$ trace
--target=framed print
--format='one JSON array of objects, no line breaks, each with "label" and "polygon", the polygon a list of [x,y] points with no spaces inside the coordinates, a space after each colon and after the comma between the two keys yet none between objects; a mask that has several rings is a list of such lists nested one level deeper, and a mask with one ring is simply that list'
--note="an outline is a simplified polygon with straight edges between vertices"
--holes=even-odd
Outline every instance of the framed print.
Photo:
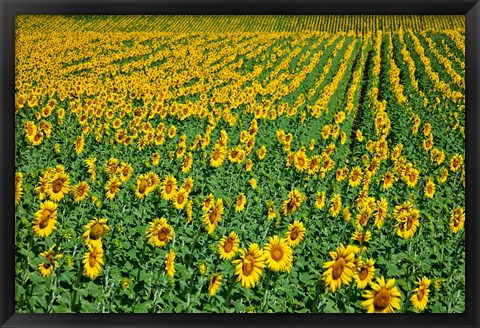
[{"label": "framed print", "polygon": [[116,2],[2,2],[2,68],[1,255],[0,327],[69,326],[198,326],[227,325],[264,326],[276,324],[311,326],[400,325],[478,327],[478,225],[477,221],[479,5],[476,1],[399,2],[265,2],[254,0],[243,3],[186,1]]}]

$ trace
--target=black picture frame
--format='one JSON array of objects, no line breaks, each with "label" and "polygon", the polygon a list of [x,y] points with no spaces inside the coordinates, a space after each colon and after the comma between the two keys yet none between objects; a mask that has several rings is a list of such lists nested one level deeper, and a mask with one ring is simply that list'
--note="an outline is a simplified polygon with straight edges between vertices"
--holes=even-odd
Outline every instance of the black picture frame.
[{"label": "black picture frame", "polygon": [[[480,5],[477,0],[396,0],[392,1],[380,0],[303,0],[299,1],[289,0],[274,1],[260,0],[229,1],[225,0],[196,1],[192,0],[94,1],[16,1],[2,0],[0,4],[1,14],[1,69],[0,152],[1,156],[0,167],[0,326],[5,328],[22,327],[127,327],[237,326],[256,327],[274,325],[312,327],[358,327],[362,326],[433,327],[478,327],[480,322],[479,289],[478,281],[480,257],[478,237],[480,233],[478,221],[478,186],[480,182],[478,173],[480,154],[479,140],[480,76],[479,72],[480,56]],[[240,315],[236,314],[221,315],[217,314],[153,314],[149,315],[125,314],[15,314],[14,305],[14,175],[14,87],[15,15],[22,14],[202,14],[396,14],[448,14],[465,15],[466,21],[466,205],[466,312],[462,314],[427,314],[421,315],[401,314],[385,315],[307,314],[303,315],[273,314]]]}]

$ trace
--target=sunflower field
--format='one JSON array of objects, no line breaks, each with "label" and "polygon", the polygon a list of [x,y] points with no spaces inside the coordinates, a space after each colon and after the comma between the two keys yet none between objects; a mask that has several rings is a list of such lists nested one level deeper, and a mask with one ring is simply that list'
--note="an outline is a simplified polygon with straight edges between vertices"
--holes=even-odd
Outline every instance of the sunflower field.
[{"label": "sunflower field", "polygon": [[465,28],[464,16],[17,16],[15,59],[15,233],[16,312],[24,313],[366,313],[460,313],[465,311]]}]

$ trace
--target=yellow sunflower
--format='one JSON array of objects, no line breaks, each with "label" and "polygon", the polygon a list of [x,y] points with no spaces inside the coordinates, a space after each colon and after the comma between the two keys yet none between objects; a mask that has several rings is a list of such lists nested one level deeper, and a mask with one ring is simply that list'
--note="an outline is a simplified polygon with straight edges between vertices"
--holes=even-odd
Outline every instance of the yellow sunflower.
[{"label": "yellow sunflower", "polygon": [[299,190],[295,189],[291,191],[290,191],[287,197],[287,198],[282,205],[282,209],[284,217],[285,216],[287,216],[296,212],[301,205],[304,198],[304,197],[300,192]]},{"label": "yellow sunflower", "polygon": [[352,187],[356,187],[361,184],[362,178],[362,171],[360,167],[359,166],[355,166],[351,171],[349,179],[349,185]]},{"label": "yellow sunflower", "polygon": [[119,177],[121,181],[121,182],[125,182],[131,177],[133,173],[133,166],[127,163],[121,163],[121,164],[117,169],[117,173],[119,173]]},{"label": "yellow sunflower", "polygon": [[302,222],[295,220],[293,224],[289,224],[288,227],[286,234],[285,232],[285,237],[287,241],[288,244],[293,247],[297,245],[303,240],[306,230]]},{"label": "yellow sunflower", "polygon": [[417,184],[418,180],[419,174],[418,170],[414,169],[410,169],[408,175],[405,176],[406,182],[409,187],[413,187]]},{"label": "yellow sunflower", "polygon": [[419,210],[413,209],[407,213],[403,217],[401,216],[397,217],[396,220],[397,235],[405,239],[412,237],[415,233],[420,224],[419,219]]},{"label": "yellow sunflower", "polygon": [[210,165],[215,168],[217,168],[222,165],[222,164],[227,156],[227,147],[221,145],[217,143],[214,147],[211,156],[210,161]]},{"label": "yellow sunflower", "polygon": [[165,264],[165,270],[167,277],[173,278],[176,271],[175,270],[175,253],[171,248],[170,250],[166,257]]},{"label": "yellow sunflower", "polygon": [[267,211],[267,215],[268,219],[272,219],[276,217],[277,213],[276,212],[275,204],[274,202],[270,202],[268,205]]},{"label": "yellow sunflower", "polygon": [[456,154],[451,158],[450,163],[450,169],[453,173],[454,172],[458,171],[463,163],[463,156],[459,154]]},{"label": "yellow sunflower", "polygon": [[391,188],[392,187],[395,180],[395,176],[389,171],[387,171],[383,178],[383,183],[382,188],[386,190]]},{"label": "yellow sunflower", "polygon": [[292,267],[293,259],[293,252],[285,238],[280,239],[277,235],[269,238],[268,243],[264,246],[264,251],[266,263],[269,268],[274,271],[290,272]]},{"label": "yellow sunflower", "polygon": [[88,167],[87,173],[88,172],[91,176],[91,178],[92,182],[96,180],[95,164],[97,160],[96,158],[91,158],[84,160],[84,161]]},{"label": "yellow sunflower", "polygon": [[215,295],[217,291],[220,286],[223,279],[221,273],[215,273],[210,277],[209,288],[208,286],[209,293],[211,296]]},{"label": "yellow sunflower", "polygon": [[433,198],[433,197],[435,193],[435,184],[431,179],[427,179],[425,190],[425,196],[429,198]]},{"label": "yellow sunflower", "polygon": [[192,177],[188,177],[184,179],[182,184],[181,187],[182,188],[184,188],[189,194],[192,190],[194,185],[194,181]]},{"label": "yellow sunflower", "polygon": [[358,288],[361,289],[365,289],[369,283],[373,280],[375,271],[374,264],[375,263],[373,259],[368,259],[365,263],[361,262],[359,263],[361,264],[357,266],[357,270],[355,276],[356,283]]},{"label": "yellow sunflower", "polygon": [[265,256],[262,249],[255,243],[250,243],[248,250],[244,249],[240,249],[241,258],[233,261],[232,263],[236,265],[235,272],[237,276],[237,281],[241,282],[242,287],[248,288],[252,288],[256,286],[260,279],[264,269],[265,265],[264,260]]},{"label": "yellow sunflower", "polygon": [[46,187],[46,190],[50,198],[50,200],[58,202],[70,191],[69,184],[69,178],[67,174],[62,172],[56,172],[53,176]]},{"label": "yellow sunflower", "polygon": [[322,275],[322,279],[324,280],[325,284],[329,289],[333,293],[340,288],[342,284],[348,284],[351,280],[353,276],[356,267],[354,262],[355,258],[354,248],[351,245],[347,245],[345,248],[342,243],[339,248],[334,252],[330,252],[330,256],[333,260],[324,263],[323,268],[327,269]]},{"label": "yellow sunflower", "polygon": [[239,247],[239,238],[237,234],[235,232],[231,232],[229,236],[223,236],[220,241],[218,246],[220,257],[220,258],[224,260],[228,260],[232,259],[237,252]]},{"label": "yellow sunflower", "polygon": [[214,231],[219,222],[220,221],[221,221],[224,210],[223,203],[223,201],[220,197],[216,202],[208,211],[208,212],[203,215],[203,221],[206,225],[207,231],[210,235]]},{"label": "yellow sunflower", "polygon": [[315,203],[315,207],[318,209],[322,209],[325,205],[326,193],[324,192],[317,192],[317,195]]},{"label": "yellow sunflower", "polygon": [[329,210],[332,216],[335,217],[340,213],[342,204],[341,197],[339,194],[334,194],[334,195],[331,200],[331,206]]},{"label": "yellow sunflower", "polygon": [[136,185],[135,194],[137,198],[141,199],[147,196],[149,192],[149,190],[148,186],[149,182],[148,175],[146,174],[141,174],[138,179]]},{"label": "yellow sunflower", "polygon": [[459,232],[464,226],[465,220],[465,216],[464,209],[460,207],[458,207],[452,211],[449,225],[449,229],[451,232],[455,234]]},{"label": "yellow sunflower", "polygon": [[75,150],[77,155],[81,154],[83,152],[85,143],[83,136],[79,136],[76,140],[75,145]]},{"label": "yellow sunflower", "polygon": [[383,276],[377,279],[377,283],[371,283],[372,290],[369,290],[364,294],[362,296],[367,299],[361,303],[368,313],[392,313],[396,310],[400,310],[400,301],[401,295],[395,285],[395,279],[390,279],[386,284]]},{"label": "yellow sunflower", "polygon": [[57,252],[61,251],[59,247],[55,253],[54,249],[57,245],[53,245],[53,246],[49,248],[49,250],[40,254],[40,256],[47,260],[47,262],[43,262],[38,265],[38,269],[42,276],[45,277],[50,275],[53,271],[54,267],[58,267],[58,262],[57,260],[62,258],[62,254],[58,253]]},{"label": "yellow sunflower", "polygon": [[57,221],[57,210],[58,204],[48,200],[40,205],[40,210],[36,212],[34,221],[33,222],[33,231],[36,236],[41,237],[48,237],[53,231],[53,230],[57,229],[56,225]]},{"label": "yellow sunflower", "polygon": [[115,176],[114,176],[106,183],[105,187],[106,193],[106,197],[111,200],[115,197],[120,190],[120,180]]},{"label": "yellow sunflower", "polygon": [[426,276],[421,277],[423,278],[419,278],[417,283],[415,283],[419,286],[414,290],[414,294],[412,295],[410,299],[412,303],[412,304],[417,310],[421,311],[425,310],[426,306],[427,306],[428,300],[430,281]]},{"label": "yellow sunflower", "polygon": [[214,198],[213,194],[210,193],[204,200],[202,204],[202,210],[206,212],[213,206],[214,202]]},{"label": "yellow sunflower", "polygon": [[87,198],[90,190],[90,187],[86,181],[83,181],[72,187],[72,190],[74,201],[78,203],[79,202]]},{"label": "yellow sunflower", "polygon": [[20,172],[16,172],[15,175],[15,206],[18,206],[19,202],[20,204],[21,197],[23,194],[23,189],[22,184],[23,174]]},{"label": "yellow sunflower", "polygon": [[246,197],[244,193],[240,193],[236,200],[235,204],[235,208],[236,212],[242,212],[245,208],[246,201]]},{"label": "yellow sunflower", "polygon": [[82,261],[84,266],[83,269],[83,275],[90,278],[90,279],[94,279],[100,275],[104,262],[103,258],[104,252],[101,243],[96,243],[94,244],[87,244],[89,250],[85,253],[83,261]]},{"label": "yellow sunflower", "polygon": [[152,246],[157,247],[161,247],[168,243],[169,241],[173,239],[174,231],[173,227],[168,224],[166,219],[163,217],[160,219],[156,218],[153,222],[149,222],[150,227],[149,228],[147,234],[148,241]]},{"label": "yellow sunflower", "polygon": [[383,223],[387,216],[388,212],[388,201],[383,197],[377,202],[376,211],[374,215],[374,220],[375,226],[379,229],[382,227]]},{"label": "yellow sunflower", "polygon": [[180,188],[175,194],[173,198],[173,204],[175,208],[180,210],[184,208],[188,201],[188,198],[189,194],[184,188]]},{"label": "yellow sunflower", "polygon": [[88,224],[83,227],[87,230],[83,233],[84,243],[86,244],[92,244],[101,243],[103,238],[110,230],[106,223],[107,223],[108,219],[101,219],[95,218],[92,220],[90,220]]},{"label": "yellow sunflower", "polygon": [[254,189],[258,188],[257,187],[257,183],[256,179],[252,177],[249,181],[250,186]]},{"label": "yellow sunflower", "polygon": [[267,151],[267,149],[265,145],[261,145],[263,146],[259,149],[258,153],[258,157],[261,161],[262,160],[265,158]]},{"label": "yellow sunflower", "polygon": [[161,195],[163,199],[169,201],[173,199],[174,198],[177,191],[177,182],[176,178],[171,175],[167,175],[163,181],[160,189]]},{"label": "yellow sunflower", "polygon": [[440,183],[445,183],[448,177],[448,171],[449,173],[448,169],[445,168],[441,173],[441,174],[438,180],[439,180]]},{"label": "yellow sunflower", "polygon": [[188,152],[184,159],[183,158],[181,170],[183,173],[187,173],[191,170],[193,163],[193,157],[191,152]]},{"label": "yellow sunflower", "polygon": [[309,164],[309,160],[305,152],[305,149],[301,148],[303,149],[301,149],[295,153],[293,158],[295,167],[299,172],[303,172],[304,170],[308,169]]}]

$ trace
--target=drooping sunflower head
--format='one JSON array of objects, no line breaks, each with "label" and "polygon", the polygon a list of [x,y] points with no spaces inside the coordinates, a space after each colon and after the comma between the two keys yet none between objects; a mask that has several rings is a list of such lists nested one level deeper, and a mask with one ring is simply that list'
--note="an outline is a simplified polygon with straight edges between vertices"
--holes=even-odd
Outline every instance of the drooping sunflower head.
[{"label": "drooping sunflower head", "polygon": [[90,279],[94,279],[100,275],[104,261],[103,259],[104,253],[101,243],[97,243],[93,244],[87,244],[88,250],[84,255],[83,264],[84,265],[83,270],[83,275],[90,278]]},{"label": "drooping sunflower head", "polygon": [[366,309],[368,313],[392,313],[400,309],[400,303],[401,295],[395,285],[395,279],[390,279],[386,284],[383,276],[377,279],[377,283],[371,283],[372,289],[367,291],[363,296],[366,300],[362,302],[362,306]]},{"label": "drooping sunflower head", "polygon": [[255,243],[250,243],[248,250],[244,249],[240,250],[241,258],[231,262],[236,266],[235,271],[235,275],[237,275],[237,281],[241,282],[242,287],[249,288],[254,288],[259,281],[262,274],[265,266],[264,262],[265,258],[263,250]]},{"label": "drooping sunflower head", "polygon": [[101,219],[95,218],[90,220],[88,224],[84,227],[86,230],[83,235],[84,240],[85,244],[94,244],[101,243],[102,239],[110,230],[107,224],[108,219],[103,218]]},{"label": "drooping sunflower head", "polygon": [[15,206],[18,206],[19,202],[20,204],[21,197],[23,193],[23,189],[22,185],[23,175],[21,172],[16,172],[15,175]]},{"label": "drooping sunflower head", "polygon": [[222,280],[222,275],[219,273],[215,273],[210,277],[209,288],[208,286],[209,293],[211,296],[215,295],[217,291],[220,286],[223,279]]},{"label": "drooping sunflower head", "polygon": [[50,201],[46,201],[40,205],[40,210],[36,212],[35,217],[33,224],[33,230],[35,235],[42,238],[47,237],[53,232],[53,230],[57,229],[56,225],[57,221],[57,209],[58,205],[55,203]]},{"label": "drooping sunflower head", "polygon": [[171,248],[170,250],[166,257],[165,264],[165,273],[167,276],[168,277],[173,278],[176,271],[175,270],[175,253]]},{"label": "drooping sunflower head", "polygon": [[295,220],[294,223],[289,225],[288,228],[287,232],[285,233],[285,237],[287,241],[288,244],[293,247],[297,245],[303,240],[306,230],[302,222]]},{"label": "drooping sunflower head", "polygon": [[240,241],[238,236],[235,232],[231,232],[227,238],[227,236],[223,236],[220,241],[218,246],[220,257],[221,259],[225,260],[229,260],[233,258],[237,252],[239,247],[239,243]]},{"label": "drooping sunflower head", "polygon": [[205,213],[203,217],[203,221],[206,225],[207,232],[210,234],[214,231],[219,222],[221,221],[224,210],[223,203],[223,201],[220,197],[213,206]]},{"label": "drooping sunflower head", "polygon": [[293,262],[293,252],[285,238],[280,239],[277,235],[269,238],[269,242],[265,245],[264,250],[267,265],[271,270],[276,271],[290,272]]}]

